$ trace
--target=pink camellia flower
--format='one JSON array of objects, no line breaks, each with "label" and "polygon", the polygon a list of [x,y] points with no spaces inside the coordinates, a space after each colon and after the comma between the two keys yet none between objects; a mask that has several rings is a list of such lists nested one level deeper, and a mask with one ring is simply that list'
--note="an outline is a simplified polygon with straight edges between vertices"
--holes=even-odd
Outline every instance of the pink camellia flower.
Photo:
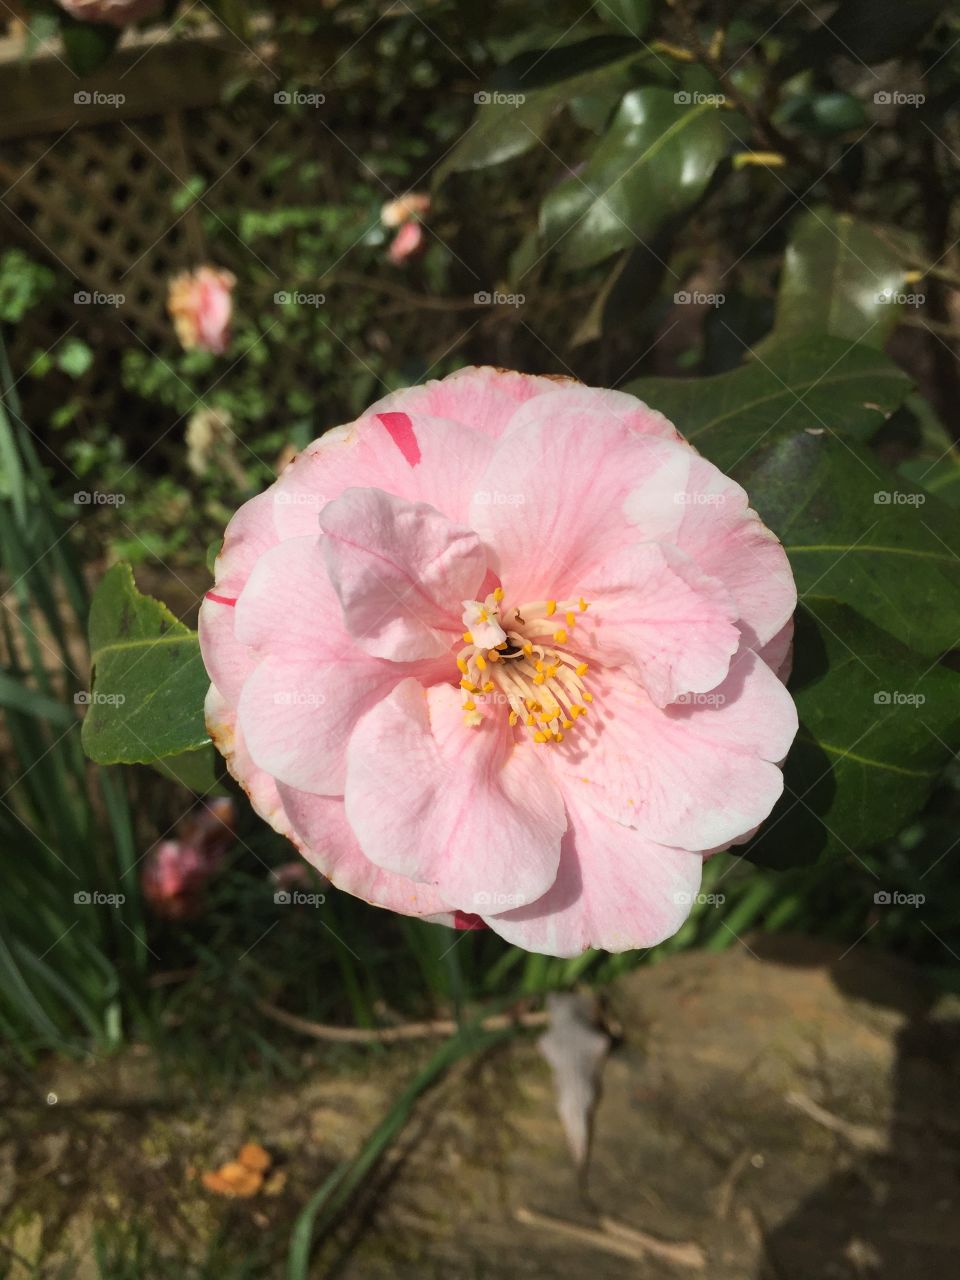
[{"label": "pink camellia flower", "polygon": [[141,876],[141,883],[145,899],[157,915],[167,919],[188,919],[201,913],[205,887],[219,869],[225,853],[235,838],[235,810],[233,802],[228,796],[210,800],[202,807],[189,815],[179,824],[177,838],[160,842],[146,857]]},{"label": "pink camellia flower", "polygon": [[231,521],[200,616],[200,642],[212,684],[205,707],[209,731],[258,811],[337,887],[395,911],[462,926],[483,923],[512,943],[545,954],[573,956],[592,946],[614,951],[653,945],[678,930],[696,898],[704,856],[748,836],[767,816],[783,789],[780,767],[798,727],[794,704],[779,676],[790,647],[796,590],[783,548],[748,505],[746,493],[690,447],[664,417],[628,394],[485,367],[391,394],[352,424],[333,430],[304,450],[269,489],[246,504]]},{"label": "pink camellia flower", "polygon": [[185,350],[204,350],[220,356],[226,350],[230,335],[229,329],[232,312],[232,291],[237,281],[231,272],[210,266],[202,266],[194,271],[180,274],[170,281],[167,307],[172,318],[179,341]]},{"label": "pink camellia flower", "polygon": [[389,247],[388,254],[389,260],[397,266],[420,251],[424,245],[424,234],[422,225],[417,221],[410,221],[401,226]]},{"label": "pink camellia flower", "polygon": [[120,28],[132,23],[159,16],[163,8],[164,0],[56,0],[60,7],[72,17],[80,21],[109,24]]}]

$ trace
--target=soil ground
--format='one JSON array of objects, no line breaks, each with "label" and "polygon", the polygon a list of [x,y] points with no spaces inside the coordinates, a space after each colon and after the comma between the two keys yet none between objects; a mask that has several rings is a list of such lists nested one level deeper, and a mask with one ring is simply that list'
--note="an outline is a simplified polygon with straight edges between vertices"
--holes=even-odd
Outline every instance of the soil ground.
[{"label": "soil ground", "polygon": [[[529,1035],[458,1068],[423,1099],[411,1123],[317,1260],[315,1274],[351,1280],[514,1280],[590,1275],[591,1280],[647,1280],[688,1276],[716,1280],[926,1280],[956,1274],[960,1255],[960,1121],[956,1105],[960,1060],[960,1002],[932,997],[914,970],[860,946],[844,956],[830,945],[780,938],[721,953],[687,953],[633,973],[602,994],[606,1014],[619,1039],[604,1069],[588,1169],[577,1177],[556,1115],[550,1072]],[[47,1062],[30,1089],[10,1080],[0,1118],[0,1237],[18,1257],[8,1276],[53,1275],[72,1256],[77,1280],[95,1276],[90,1240],[98,1223],[141,1221],[170,1257],[202,1259],[214,1237],[263,1260],[263,1276],[282,1276],[285,1236],[301,1205],[338,1162],[355,1151],[430,1050],[427,1046],[356,1053],[320,1049],[315,1067],[299,1083],[205,1099],[181,1095],[160,1077],[152,1056],[135,1048],[99,1064]],[[196,1171],[215,1168],[251,1139],[267,1147],[283,1176],[250,1200],[227,1201],[202,1189]]]}]

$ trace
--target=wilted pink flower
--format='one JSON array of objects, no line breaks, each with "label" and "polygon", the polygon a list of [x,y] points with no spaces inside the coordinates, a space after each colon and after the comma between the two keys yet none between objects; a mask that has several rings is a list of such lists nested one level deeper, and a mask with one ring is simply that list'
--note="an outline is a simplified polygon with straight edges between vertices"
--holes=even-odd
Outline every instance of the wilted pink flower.
[{"label": "wilted pink flower", "polygon": [[56,0],[60,7],[72,17],[80,21],[109,24],[120,27],[160,15],[165,0]]},{"label": "wilted pink flower", "polygon": [[430,211],[431,199],[427,193],[410,192],[384,204],[381,210],[381,221],[387,228],[396,228],[413,219],[426,217]]},{"label": "wilted pink flower", "polygon": [[184,272],[170,281],[167,305],[179,340],[185,350],[204,350],[219,355],[225,351],[229,341],[229,329],[232,312],[232,292],[237,280],[229,271],[209,266],[202,266],[191,272]]},{"label": "wilted pink flower", "polygon": [[424,243],[424,234],[422,226],[419,222],[413,221],[404,224],[399,230],[390,245],[388,251],[388,256],[391,262],[398,265],[421,250]]},{"label": "wilted pink flower", "polygon": [[189,815],[179,826],[176,839],[163,841],[149,852],[144,862],[141,881],[145,899],[159,916],[169,919],[185,919],[199,914],[203,905],[203,892],[212,876],[217,872],[227,849],[235,837],[235,806],[229,797],[221,797],[209,801],[202,807]]},{"label": "wilted pink flower", "polygon": [[482,920],[503,938],[531,950],[570,957],[592,945],[614,951],[651,946],[679,929],[697,895],[703,856],[747,836],[768,814],[783,789],[780,767],[798,726],[794,704],[777,674],[789,650],[796,591],[784,549],[749,507],[745,492],[692,449],[663,416],[627,394],[493,369],[468,369],[444,380],[389,395],[354,423],[330,432],[307,448],[269,489],[243,506],[231,522],[200,617],[200,642],[212,684],[206,704],[207,727],[258,811],[338,887],[393,910],[463,925]]}]

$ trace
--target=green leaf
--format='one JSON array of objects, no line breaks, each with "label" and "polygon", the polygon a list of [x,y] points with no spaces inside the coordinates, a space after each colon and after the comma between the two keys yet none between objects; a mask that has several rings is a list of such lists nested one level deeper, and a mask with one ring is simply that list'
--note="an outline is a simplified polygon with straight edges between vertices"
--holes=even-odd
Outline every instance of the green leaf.
[{"label": "green leaf", "polygon": [[553,118],[571,99],[621,83],[629,65],[636,62],[635,52],[624,58],[621,51],[620,59],[598,68],[564,78],[540,88],[525,87],[520,91],[485,90],[475,95],[477,110],[470,127],[437,170],[437,184],[449,173],[478,170],[510,160],[541,144],[544,133]]},{"label": "green leaf", "polygon": [[594,0],[594,8],[597,14],[604,22],[615,30],[628,33],[636,38],[644,35],[649,25],[652,12],[652,0]]},{"label": "green leaf", "polygon": [[916,294],[906,286],[907,267],[891,246],[890,237],[847,215],[822,208],[808,210],[800,217],[786,251],[778,295],[772,341],[803,332],[826,333],[881,348],[897,324],[904,300]]},{"label": "green leaf", "polygon": [[829,136],[865,127],[867,120],[866,108],[862,99],[840,92],[821,93],[813,92],[794,95],[788,100],[775,118],[777,123],[788,123],[794,128],[816,136]]},{"label": "green leaf", "polygon": [[901,0],[842,0],[818,33],[822,48],[829,56],[846,55],[859,62],[870,64],[883,61],[913,49],[944,7],[940,0],[912,0],[906,4]]},{"label": "green leaf", "polygon": [[75,379],[82,377],[90,367],[93,361],[93,352],[87,343],[78,338],[67,338],[56,352],[56,363],[60,370]]},{"label": "green leaf", "polygon": [[824,854],[853,856],[897,834],[922,804],[960,743],[960,675],[934,665],[858,615],[853,609],[822,595],[808,595],[797,616],[794,671],[790,683],[800,717],[800,729],[785,766],[785,794],[746,852],[751,861],[779,867],[811,863]]},{"label": "green leaf", "polygon": [[138,593],[129,564],[117,564],[106,573],[95,593],[90,611],[89,636],[94,675],[89,705],[81,733],[86,754],[99,763],[150,763],[159,758],[202,747],[209,742],[203,719],[203,703],[210,682],[201,659],[197,634],[176,619],[163,603]]},{"label": "green leaf", "polygon": [[527,49],[499,68],[490,80],[491,88],[508,92],[526,92],[545,87],[607,66],[638,52],[640,47],[635,39],[621,30],[619,35],[605,34],[570,43],[556,43],[546,48]]},{"label": "green leaf", "polygon": [[569,178],[551,192],[541,208],[541,224],[548,244],[556,244],[562,261],[570,268],[592,266],[622,249],[653,237],[666,221],[686,211],[703,194],[731,138],[721,123],[719,107],[690,92],[650,86],[627,93],[608,132],[596,147],[581,174]]},{"label": "green leaf", "polygon": [[633,381],[625,388],[665,414],[696,447],[723,470],[729,471],[760,445],[807,430],[839,432],[849,440],[867,440],[902,401],[912,385],[908,377],[881,352],[834,338],[810,336],[784,343],[735,370],[711,377],[695,379],[645,378]]},{"label": "green leaf", "polygon": [[199,795],[219,794],[225,789],[219,785],[223,774],[223,764],[210,744],[199,749],[161,758],[152,762],[152,767],[163,776],[178,783]]},{"label": "green leaf", "polygon": [[80,22],[65,18],[60,29],[69,66],[80,76],[88,76],[101,67],[111,55],[119,39],[121,29],[107,24]]},{"label": "green leaf", "polygon": [[809,594],[828,596],[848,605],[930,661],[956,646],[960,637],[960,514],[880,464],[875,456],[828,431],[818,435],[802,431],[758,449],[732,473],[748,492],[753,507],[783,543],[792,565],[801,601]]}]

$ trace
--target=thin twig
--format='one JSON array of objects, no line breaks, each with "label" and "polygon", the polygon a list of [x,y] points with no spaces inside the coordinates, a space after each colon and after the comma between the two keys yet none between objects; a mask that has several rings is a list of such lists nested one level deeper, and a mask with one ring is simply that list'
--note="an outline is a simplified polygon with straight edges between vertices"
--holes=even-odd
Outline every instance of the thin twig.
[{"label": "thin twig", "polygon": [[[281,1024],[317,1039],[338,1043],[357,1044],[390,1044],[435,1037],[445,1037],[455,1034],[460,1025],[452,1019],[441,1019],[407,1024],[386,1028],[344,1027],[314,1022],[283,1010],[266,1001],[258,1000],[255,1005],[264,1015]],[[523,1013],[490,1015],[478,1024],[483,1031],[505,1030],[513,1026],[536,1027],[547,1025],[549,1018],[545,1011],[533,1011]]]}]

